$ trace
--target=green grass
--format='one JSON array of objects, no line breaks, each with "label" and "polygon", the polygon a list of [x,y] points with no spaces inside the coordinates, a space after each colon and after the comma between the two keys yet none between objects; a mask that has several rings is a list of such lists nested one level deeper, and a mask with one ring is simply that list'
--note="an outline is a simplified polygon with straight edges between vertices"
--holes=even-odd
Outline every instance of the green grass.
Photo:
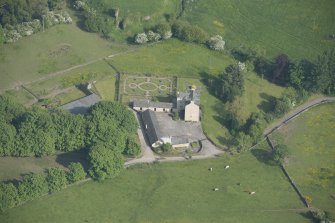
[{"label": "green grass", "polygon": [[333,10],[335,6],[335,2],[331,0],[324,0],[320,1],[310,0],[285,0],[281,1],[273,0],[266,1],[258,0],[214,0],[209,2],[206,0],[200,0],[196,1],[189,1],[184,18],[188,20],[192,23],[200,26],[213,35],[218,34],[223,35],[228,47],[244,47],[253,49],[262,55],[272,57],[280,53],[285,53],[294,58],[299,58],[316,59],[316,56],[326,49],[335,47],[335,41],[329,39],[329,35],[335,32],[335,27],[334,23],[335,17]]},{"label": "green grass", "polygon": [[[219,159],[137,166],[123,171],[119,177],[101,182],[91,182],[71,187],[55,194],[38,199],[0,215],[0,221],[4,223],[17,222],[60,222],[64,223],[91,222],[213,222],[310,222],[304,216],[286,209],[302,208],[303,205],[281,171],[277,166],[269,166],[259,161],[249,152],[235,157],[225,156]],[[247,191],[257,191],[252,197]],[[225,170],[224,165],[230,165],[231,169]],[[219,191],[213,192],[214,187],[219,187]],[[212,172],[208,171],[209,166],[213,168]]]},{"label": "green grass", "polygon": [[59,101],[60,106],[65,104],[73,101],[86,96],[86,94],[82,91],[76,88],[73,88],[68,92],[60,94],[55,97],[55,100]]},{"label": "green grass", "polygon": [[84,151],[74,151],[76,152],[62,153],[56,155],[43,157],[39,158],[33,157],[0,157],[0,182],[3,181],[16,179],[20,180],[24,175],[31,173],[40,173],[44,172],[47,168],[56,167],[65,168],[72,162],[78,162],[82,163],[85,168],[87,167],[86,155]]},{"label": "green grass", "polygon": [[110,100],[114,101],[115,100],[116,88],[115,89],[116,80],[115,76],[109,76],[107,77],[106,77],[97,81],[94,85],[102,99],[106,100]]},{"label": "green grass", "polygon": [[47,74],[74,66],[83,63],[117,53],[120,49],[119,45],[111,43],[100,38],[98,35],[85,32],[81,30],[74,24],[70,25],[58,25],[47,30],[39,33],[32,36],[23,38],[17,42],[12,44],[7,44],[2,47],[0,51],[0,76],[1,80],[0,85],[0,89],[6,89],[16,85],[24,83],[41,77]]},{"label": "green grass", "polygon": [[235,63],[233,59],[225,54],[212,51],[203,46],[181,42],[175,39],[173,39],[144,47],[132,52],[112,58],[109,62],[122,72],[127,72],[133,74],[149,73],[162,76],[169,75],[174,75],[180,77],[198,77],[205,73],[217,74],[222,72],[226,66],[232,63]]},{"label": "green grass", "polygon": [[[114,9],[119,8],[119,21],[125,19],[127,25],[125,30],[115,30],[111,33],[113,33],[112,38],[117,40],[124,41],[128,37],[133,37],[137,33],[144,32],[144,29],[150,29],[156,25],[161,22],[166,22],[165,15],[171,14],[176,15],[179,13],[181,4],[179,0],[140,0],[142,1],[134,0],[126,0],[128,1],[120,0],[111,1],[105,0],[101,2],[104,2],[108,6]],[[151,17],[148,21],[143,18],[147,16]]]},{"label": "green grass", "polygon": [[279,132],[284,135],[283,140],[289,147],[290,154],[286,164],[288,172],[304,195],[309,195],[313,200],[311,205],[324,210],[330,211],[333,217],[335,217],[335,165],[334,161],[335,157],[335,114],[335,103],[330,103],[332,104],[323,105],[313,108],[304,113],[284,127]]},{"label": "green grass", "polygon": [[6,91],[5,95],[6,94],[9,95],[15,98],[15,100],[19,103],[26,105],[28,105],[35,102],[35,99],[33,95],[21,87],[20,88],[13,90]]}]

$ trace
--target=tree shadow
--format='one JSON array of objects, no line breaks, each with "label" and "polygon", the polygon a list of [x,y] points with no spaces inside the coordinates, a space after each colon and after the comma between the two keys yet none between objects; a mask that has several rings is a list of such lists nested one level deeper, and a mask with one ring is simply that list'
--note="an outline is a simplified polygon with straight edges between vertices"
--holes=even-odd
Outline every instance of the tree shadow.
[{"label": "tree shadow", "polygon": [[274,105],[275,107],[275,102],[276,98],[275,97],[263,92],[259,94],[262,99],[263,99],[261,103],[256,106],[261,110],[266,113],[268,113],[272,111],[273,111]]},{"label": "tree shadow", "polygon": [[271,166],[275,166],[276,165],[272,159],[272,153],[269,151],[263,149],[259,149],[255,148],[257,149],[252,149],[251,152],[257,159],[258,161],[266,164]]},{"label": "tree shadow", "polygon": [[316,223],[319,221],[316,221],[313,217],[312,213],[309,211],[308,212],[304,212],[298,213],[305,218],[310,220],[310,222]]},{"label": "tree shadow", "polygon": [[86,172],[87,171],[89,167],[89,164],[87,158],[88,154],[88,150],[84,149],[80,149],[82,150],[76,151],[68,152],[60,154],[57,156],[56,161],[58,163],[65,167],[67,167],[73,162],[78,162],[82,164],[82,165]]}]

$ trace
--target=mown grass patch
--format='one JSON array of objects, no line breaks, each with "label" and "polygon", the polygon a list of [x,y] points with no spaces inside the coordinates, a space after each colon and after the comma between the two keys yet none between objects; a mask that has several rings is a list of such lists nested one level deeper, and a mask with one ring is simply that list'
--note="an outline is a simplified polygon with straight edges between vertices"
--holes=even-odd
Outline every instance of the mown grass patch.
[{"label": "mown grass patch", "polygon": [[280,129],[278,134],[282,134],[283,142],[289,146],[290,153],[286,165],[288,171],[303,194],[311,197],[312,201],[311,205],[324,210],[331,212],[332,216],[335,217],[335,213],[334,209],[335,205],[335,146],[335,104],[331,103],[313,108],[304,113],[284,127]]},{"label": "mown grass patch", "polygon": [[117,44],[112,44],[95,34],[88,33],[81,30],[74,24],[70,25],[58,25],[47,30],[36,34],[32,36],[20,39],[17,43],[7,44],[2,47],[0,51],[0,76],[1,80],[0,85],[0,89],[6,89],[16,85],[31,81],[47,74],[96,59],[105,57],[114,53],[118,52],[119,48]]},{"label": "mown grass patch", "polygon": [[[0,215],[0,221],[5,223],[16,222],[76,222],[202,222],[304,222],[308,221],[302,214],[287,210],[304,207],[278,166],[269,166],[257,160],[252,154],[248,152],[239,156],[225,156],[220,159],[170,163],[136,166],[123,171],[119,177],[101,182],[90,182],[72,187],[55,194],[38,199]],[[230,169],[224,169],[224,165],[230,165]],[[250,195],[249,191],[256,191],[255,195]],[[220,191],[212,191],[216,186]],[[208,170],[209,166],[213,168],[212,172]],[[43,214],[33,214],[38,212]]]},{"label": "mown grass patch", "polygon": [[223,36],[229,48],[236,47],[241,47],[250,48],[262,55],[269,57],[273,57],[280,53],[285,53],[295,59],[300,58],[315,59],[324,50],[335,46],[335,41],[331,40],[329,36],[335,32],[334,22],[335,16],[333,10],[335,6],[335,2],[331,0],[325,0],[320,2],[312,0],[297,0],[293,1],[287,0],[281,1],[271,0],[267,1],[257,0],[253,1],[243,0],[215,0],[211,1],[201,0],[195,1],[188,1],[183,18],[194,24],[198,25],[213,35],[218,34]]},{"label": "mown grass patch", "polygon": [[105,100],[110,100],[114,101],[116,98],[115,99],[116,91],[116,79],[114,75],[111,75],[97,81],[94,85],[97,90],[99,95]]}]

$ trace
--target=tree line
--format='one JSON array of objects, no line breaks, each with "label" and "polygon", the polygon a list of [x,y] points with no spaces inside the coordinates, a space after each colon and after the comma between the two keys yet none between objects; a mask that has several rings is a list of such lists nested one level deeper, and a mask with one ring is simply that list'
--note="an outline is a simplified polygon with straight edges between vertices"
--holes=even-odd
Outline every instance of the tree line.
[{"label": "tree line", "polygon": [[38,107],[26,108],[16,102],[11,98],[7,96],[0,96],[0,156],[16,156],[20,157],[31,156],[35,156],[39,157],[54,154],[59,151],[66,152],[84,149],[88,150],[90,166],[89,172],[92,177],[96,179],[103,179],[111,177],[117,174],[123,166],[123,155],[132,156],[137,156],[140,152],[140,146],[137,142],[136,133],[138,125],[135,117],[131,111],[124,105],[114,102],[102,101],[92,106],[86,115],[75,115],[63,110],[46,110]]},{"label": "tree line", "polygon": [[51,168],[46,171],[46,173],[32,173],[24,176],[22,180],[16,184],[10,183],[0,183],[0,212],[4,211],[11,208],[18,206],[21,204],[46,194],[55,192],[60,190],[64,188],[68,185],[79,181],[85,179],[86,173],[80,163],[70,163],[68,172],[60,168]]}]

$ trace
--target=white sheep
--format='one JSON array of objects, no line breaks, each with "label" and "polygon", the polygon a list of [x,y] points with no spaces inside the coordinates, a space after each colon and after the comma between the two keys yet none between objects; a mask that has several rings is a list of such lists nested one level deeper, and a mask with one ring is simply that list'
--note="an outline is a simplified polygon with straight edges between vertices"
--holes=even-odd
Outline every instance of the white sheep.
[{"label": "white sheep", "polygon": [[227,169],[231,166],[228,165],[224,167],[226,168],[224,169]]},{"label": "white sheep", "polygon": [[209,171],[213,171],[213,170],[212,166],[210,169],[209,167]]},{"label": "white sheep", "polygon": [[219,190],[219,188],[215,188],[212,190],[217,191]]},{"label": "white sheep", "polygon": [[248,194],[253,195],[256,193],[256,192],[253,191]]}]

